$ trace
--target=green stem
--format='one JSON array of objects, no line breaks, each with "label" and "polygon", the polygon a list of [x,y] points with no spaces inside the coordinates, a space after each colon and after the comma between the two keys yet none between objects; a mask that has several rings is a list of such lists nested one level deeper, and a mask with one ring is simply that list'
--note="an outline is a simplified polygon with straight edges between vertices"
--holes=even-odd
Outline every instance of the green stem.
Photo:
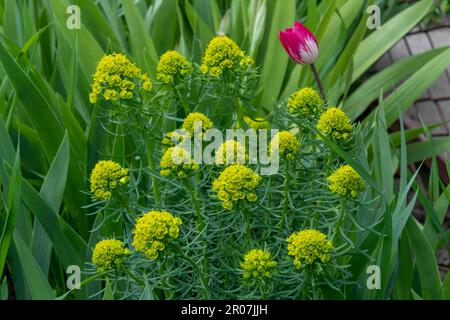
[{"label": "green stem", "polygon": [[[164,274],[164,285],[169,287],[170,286],[173,284],[172,279],[168,276],[169,272],[169,263],[167,259],[164,261],[164,265],[163,267],[165,271]],[[165,299],[167,300],[171,300],[173,297],[173,292],[170,290],[166,290],[164,291],[165,295]]]},{"label": "green stem", "polygon": [[266,300],[267,298],[267,292],[266,285],[264,284],[260,284],[260,288],[261,300]]},{"label": "green stem", "polygon": [[333,159],[334,159],[333,155],[333,151],[331,151],[326,162],[326,173],[328,177],[333,171]]},{"label": "green stem", "polygon": [[320,214],[316,212],[313,216],[311,220],[311,225],[310,227],[314,229],[318,224],[320,218]]},{"label": "green stem", "polygon": [[[144,280],[139,278],[135,275],[134,275],[132,271],[126,268],[124,268],[124,272],[132,279],[141,286],[145,287],[146,284]],[[155,288],[152,288],[152,293],[154,296],[158,296],[160,298],[161,295],[155,291]]]},{"label": "green stem", "polygon": [[77,83],[78,75],[78,69],[77,65],[78,61],[79,43],[79,33],[76,29],[75,36],[75,42],[70,69],[70,77],[71,81],[69,83],[69,87],[67,95],[67,105],[71,112],[74,112],[74,102],[75,88]]},{"label": "green stem", "polygon": [[308,298],[308,292],[310,287],[311,277],[311,271],[308,266],[307,266],[305,270],[305,279],[303,283],[302,294],[302,298],[303,300],[307,300]]},{"label": "green stem", "polygon": [[[194,209],[196,213],[197,217],[197,226],[199,233],[203,231],[205,227],[203,216],[202,216],[200,203],[198,199],[196,190],[194,188],[190,179],[186,177],[183,181],[185,185],[188,192],[190,193]],[[190,261],[195,267],[198,271],[202,284],[203,289],[205,294],[205,299],[209,299],[209,295],[206,284],[207,283],[204,277],[204,273],[209,274],[209,261],[208,256],[205,252],[204,256],[203,265],[203,272],[200,272],[200,268],[189,258]],[[207,250],[207,244],[205,247],[205,251]],[[182,254],[187,257],[183,252]]]},{"label": "green stem", "polygon": [[[147,132],[146,123],[145,125],[144,117],[142,117],[137,114],[135,119],[140,127],[141,133],[144,140],[146,147],[148,167],[153,172],[151,173],[155,172],[156,167],[155,162],[153,156],[155,149],[155,145],[153,140],[151,136]],[[153,192],[156,204],[160,203],[161,196],[159,188],[159,183],[157,178],[152,174],[151,176]],[[140,108],[141,108],[140,112],[143,112],[144,105],[143,100],[141,95],[140,97],[141,103]],[[158,120],[155,127],[158,127]]]},{"label": "green stem", "polygon": [[199,232],[203,230],[205,225],[203,220],[203,216],[202,216],[200,203],[198,199],[196,190],[194,188],[190,179],[186,177],[183,181],[188,192],[189,193],[190,193],[193,206],[194,211],[195,210],[197,217],[197,224]]},{"label": "green stem", "polygon": [[[156,165],[155,167],[155,162],[153,157],[154,149],[154,145],[151,139],[151,138],[146,135],[145,136],[147,153],[147,157],[149,169],[153,172],[155,171]],[[161,203],[160,202],[161,196],[159,188],[159,183],[157,178],[153,175],[151,175],[152,185],[154,197],[157,204]]]},{"label": "green stem", "polygon": [[132,279],[140,285],[143,286],[145,285],[145,282],[141,279],[137,278],[129,269],[125,268],[124,267],[124,272]]},{"label": "green stem", "polygon": [[191,264],[199,276],[202,287],[203,294],[203,298],[207,300],[210,298],[208,289],[207,284],[207,280],[204,273],[200,268],[195,261],[184,252],[181,250],[177,250],[180,255],[190,264]]},{"label": "green stem", "polygon": [[[81,282],[79,287],[80,289],[84,286],[99,278],[100,278],[108,273],[108,271],[100,273],[97,273]],[[56,300],[63,300],[71,293],[76,290],[80,290],[75,287],[74,287],[62,295],[56,298]]]},{"label": "green stem", "polygon": [[310,65],[314,76],[320,91],[322,98],[326,101],[325,91],[321,80],[320,77],[319,72],[318,72],[316,67],[314,63],[313,63]]},{"label": "green stem", "polygon": [[240,126],[238,127],[244,129],[244,127],[242,123],[241,110],[240,105],[240,101],[238,97],[236,96],[235,95],[233,99],[234,103],[236,116],[236,121],[235,125]]},{"label": "green stem", "polygon": [[284,198],[284,203],[282,220],[283,222],[283,227],[286,227],[288,223],[287,224],[289,205],[289,185],[290,181],[289,168],[289,162],[290,161],[286,160],[285,169],[285,179]]},{"label": "green stem", "polygon": [[333,235],[331,241],[333,244],[334,245],[337,240],[339,236],[339,232],[344,220],[345,216],[345,208],[346,202],[347,201],[343,200],[341,202],[341,208],[338,219],[337,223],[336,223]]},{"label": "green stem", "polygon": [[247,243],[251,243],[251,239],[252,239],[251,235],[250,220],[250,214],[248,209],[245,204],[242,204],[242,212],[244,219],[245,229],[246,231]]},{"label": "green stem", "polygon": [[177,97],[180,101],[184,111],[186,115],[187,116],[190,112],[190,107],[189,105],[181,94],[178,88],[174,88],[176,99]]}]

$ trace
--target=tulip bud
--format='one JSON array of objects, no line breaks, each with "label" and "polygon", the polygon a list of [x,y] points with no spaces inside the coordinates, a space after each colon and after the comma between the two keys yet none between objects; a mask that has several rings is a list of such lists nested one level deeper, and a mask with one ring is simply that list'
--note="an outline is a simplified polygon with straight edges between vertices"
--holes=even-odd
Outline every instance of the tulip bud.
[{"label": "tulip bud", "polygon": [[284,48],[288,54],[297,64],[301,64],[306,65],[314,63],[318,56],[319,50],[317,41],[313,34],[300,22],[295,22],[294,27],[292,28],[288,28],[284,31],[280,31],[279,34],[280,41]]}]

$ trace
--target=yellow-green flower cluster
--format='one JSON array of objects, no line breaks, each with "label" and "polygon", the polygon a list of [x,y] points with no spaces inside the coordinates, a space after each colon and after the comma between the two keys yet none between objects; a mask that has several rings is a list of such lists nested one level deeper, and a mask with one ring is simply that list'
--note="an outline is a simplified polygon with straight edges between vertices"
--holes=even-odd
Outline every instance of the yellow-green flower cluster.
[{"label": "yellow-green flower cluster", "polygon": [[[229,165],[238,163],[243,164],[246,160],[246,150],[244,146],[240,142],[233,140],[229,140],[225,142],[218,148],[215,159],[215,163],[218,165],[222,165],[224,164]],[[227,157],[227,152],[229,154]]]},{"label": "yellow-green flower cluster", "polygon": [[132,244],[136,249],[136,251],[144,253],[146,257],[152,260],[156,259],[160,253],[165,249],[165,245],[172,239],[178,238],[179,232],[179,227],[182,223],[181,219],[172,215],[172,214],[166,211],[151,211],[136,219],[135,229],[133,232],[133,240]]},{"label": "yellow-green flower cluster", "polygon": [[240,62],[239,64],[241,68],[245,70],[246,69],[250,66],[254,64],[255,63],[253,58],[249,56],[244,56]]},{"label": "yellow-green flower cluster", "polygon": [[243,279],[256,278],[270,278],[272,275],[273,268],[277,265],[277,261],[271,260],[270,252],[265,250],[257,249],[251,249],[244,257],[244,261],[240,264],[243,271]]},{"label": "yellow-green flower cluster", "polygon": [[190,153],[185,149],[181,147],[171,147],[166,150],[161,159],[160,164],[161,169],[160,173],[162,176],[166,176],[175,175],[181,179],[186,178],[190,171],[194,171],[199,169],[199,165],[192,159]]},{"label": "yellow-green flower cluster", "polygon": [[239,201],[246,201],[255,202],[257,199],[257,195],[253,192],[262,180],[260,176],[244,165],[240,164],[235,164],[226,168],[213,183],[213,191],[217,192],[217,197],[222,203],[222,208],[229,210],[233,209],[233,203],[237,203]]},{"label": "yellow-green flower cluster", "polygon": [[168,147],[173,147],[179,144],[183,143],[184,140],[190,138],[190,134],[185,130],[176,130],[170,132],[166,134],[162,141],[163,146],[165,151]]},{"label": "yellow-green flower cluster", "polygon": [[204,55],[200,69],[202,73],[215,77],[219,76],[225,71],[234,69],[238,67],[246,70],[250,65],[254,63],[253,59],[245,54],[234,41],[227,37],[222,35],[223,36],[218,36],[212,39],[208,45]]},{"label": "yellow-green flower cluster", "polygon": [[348,117],[345,112],[338,108],[330,108],[324,113],[323,113],[318,122],[316,128],[324,134],[329,136],[337,140],[347,140],[352,132],[353,128]]},{"label": "yellow-green flower cluster", "polygon": [[206,130],[213,128],[213,123],[207,116],[202,113],[198,112],[191,112],[185,119],[183,123],[182,128],[188,132],[191,136],[192,137],[197,133],[196,130],[196,124],[198,127],[201,123],[201,126],[202,132],[198,132],[199,135],[202,135],[198,138],[203,138],[203,135]]},{"label": "yellow-green flower cluster", "polygon": [[270,126],[268,122],[263,118],[258,118],[252,119],[248,117],[244,117],[243,119],[246,124],[251,128],[255,130],[257,130],[266,129],[266,130],[270,129]]},{"label": "yellow-green flower cluster", "polygon": [[175,80],[183,78],[191,73],[193,69],[191,63],[182,55],[179,52],[171,50],[163,54],[160,58],[157,68],[157,80],[162,82],[168,84],[174,83]]},{"label": "yellow-green flower cluster", "polygon": [[344,165],[338,169],[331,175],[327,179],[329,183],[329,187],[332,192],[339,195],[343,197],[351,197],[356,198],[359,194],[365,187],[365,183],[359,174],[349,165]]},{"label": "yellow-green flower cluster", "polygon": [[323,99],[320,96],[314,89],[307,87],[309,88],[304,88],[292,94],[288,101],[288,108],[291,113],[299,115],[306,117],[317,116],[323,112],[322,106],[324,103]]},{"label": "yellow-green flower cluster", "polygon": [[146,91],[150,91],[152,87],[152,83],[148,75],[142,73],[140,69],[128,59],[125,55],[113,53],[115,54],[104,56],[98,63],[95,74],[93,76],[93,82],[91,86],[91,91],[89,98],[91,103],[96,103],[99,97],[103,97],[107,101],[129,100],[134,97],[136,87],[138,88],[142,87]]},{"label": "yellow-green flower cluster", "polygon": [[125,249],[123,242],[119,240],[110,239],[106,239],[99,242],[94,247],[92,259],[92,263],[96,265],[99,272],[109,271],[120,268],[124,263],[126,259],[131,253],[126,247]]},{"label": "yellow-green flower cluster", "polygon": [[97,163],[92,171],[90,178],[91,186],[90,190],[94,198],[101,200],[109,200],[112,195],[112,191],[118,187],[125,184],[129,181],[128,170],[127,168],[123,168],[120,164],[110,160],[102,160]]},{"label": "yellow-green flower cluster", "polygon": [[294,265],[298,270],[303,264],[310,265],[316,262],[320,262],[325,263],[329,261],[331,257],[330,251],[333,249],[333,245],[327,238],[325,234],[313,229],[307,229],[291,234],[287,240],[288,244],[288,254],[294,256]]},{"label": "yellow-green flower cluster", "polygon": [[271,155],[278,151],[279,155],[284,158],[291,161],[295,159],[295,156],[299,153],[300,143],[296,137],[292,133],[288,131],[281,131],[274,136],[269,146],[269,151]]}]

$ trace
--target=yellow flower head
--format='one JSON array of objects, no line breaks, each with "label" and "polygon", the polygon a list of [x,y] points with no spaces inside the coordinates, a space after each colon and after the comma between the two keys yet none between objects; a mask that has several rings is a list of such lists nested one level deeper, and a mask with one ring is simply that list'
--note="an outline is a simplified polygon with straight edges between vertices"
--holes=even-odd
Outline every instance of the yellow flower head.
[{"label": "yellow flower head", "polygon": [[291,113],[300,115],[304,117],[310,117],[320,115],[323,111],[322,106],[324,102],[318,93],[314,89],[310,88],[304,88],[292,94],[288,101],[288,108]]},{"label": "yellow flower head", "polygon": [[168,51],[161,56],[159,63],[157,67],[157,80],[158,80],[166,84],[171,84],[177,79],[181,79],[190,74],[193,69],[191,63],[187,61],[185,57],[176,51]]},{"label": "yellow flower head", "polygon": [[202,132],[198,133],[202,136],[199,138],[203,138],[203,133],[207,130],[213,128],[213,123],[207,116],[202,113],[198,112],[193,112],[188,115],[185,119],[183,123],[182,128],[188,132],[193,137],[196,132],[196,126],[200,126],[201,125]]},{"label": "yellow flower head", "polygon": [[278,150],[280,156],[289,160],[294,160],[296,155],[299,153],[300,143],[294,135],[288,131],[281,131],[275,135],[271,142],[269,146],[269,150],[271,155]]},{"label": "yellow flower head", "polygon": [[241,61],[240,63],[240,67],[243,69],[247,69],[247,68],[255,63],[253,58],[249,56],[245,56]]},{"label": "yellow flower head", "polygon": [[327,239],[326,235],[316,230],[311,229],[307,229],[291,234],[287,240],[288,244],[288,254],[294,256],[294,265],[298,270],[303,264],[310,265],[316,262],[320,262],[324,263],[328,262],[331,258],[330,252],[333,248],[332,243]]},{"label": "yellow flower head", "polygon": [[93,169],[90,177],[91,187],[91,193],[94,198],[101,200],[109,200],[112,195],[112,191],[122,185],[126,184],[129,180],[128,173],[128,169],[121,166],[121,165],[110,160],[104,160],[98,162]]},{"label": "yellow flower head", "polygon": [[223,70],[219,67],[211,67],[209,70],[209,74],[214,77],[216,77],[220,76],[223,72]]},{"label": "yellow flower head", "polygon": [[161,169],[160,174],[166,176],[175,175],[181,179],[186,178],[190,171],[194,171],[199,169],[199,165],[192,159],[190,153],[185,149],[181,147],[171,147],[166,150],[161,159],[160,164]]},{"label": "yellow flower head", "polygon": [[234,41],[226,36],[218,36],[213,38],[208,45],[202,60],[202,64],[200,68],[201,72],[205,74],[209,73],[210,76],[216,77],[220,76],[225,70],[235,69],[237,66],[243,69],[247,69],[249,65],[253,64],[253,60],[251,57],[245,56],[245,54]]},{"label": "yellow flower head", "polygon": [[277,265],[277,261],[271,260],[271,256],[269,251],[258,249],[253,249],[248,251],[244,257],[244,261],[241,263],[241,267],[244,272],[243,275],[243,279],[254,278],[270,278],[272,275],[273,268]]},{"label": "yellow flower head", "polygon": [[133,235],[134,235],[132,244],[138,252],[143,252],[149,259],[153,260],[157,258],[160,252],[162,252],[169,240],[178,238],[179,232],[179,227],[182,223],[181,219],[172,215],[172,214],[166,211],[150,211],[137,219]]},{"label": "yellow flower head", "polygon": [[177,130],[170,132],[166,134],[162,141],[162,143],[165,149],[171,147],[173,147],[179,144],[183,143],[184,140],[190,138],[190,134],[185,130],[184,129],[182,130]]},{"label": "yellow flower head", "polygon": [[109,271],[120,268],[124,263],[126,259],[131,253],[126,247],[125,249],[123,242],[119,240],[108,239],[98,242],[94,247],[92,259],[92,263],[96,265],[99,272]]},{"label": "yellow flower head", "polygon": [[351,133],[353,128],[348,117],[345,112],[338,108],[330,108],[324,113],[323,113],[318,122],[316,128],[324,134],[333,138],[337,140],[347,140]]},{"label": "yellow flower head", "polygon": [[339,195],[343,197],[351,197],[356,198],[359,194],[365,187],[365,183],[361,177],[352,167],[348,165],[342,166],[331,175],[327,179],[329,183],[329,187],[332,192]]},{"label": "yellow flower head", "polygon": [[91,86],[91,93],[89,94],[90,102],[93,103],[97,102],[98,98],[101,97],[107,101],[130,100],[135,96],[135,88],[142,88],[146,91],[150,91],[152,86],[150,78],[145,74],[123,54],[118,54],[114,53],[114,54],[104,56],[99,62],[97,66],[96,71],[93,76],[93,82]]},{"label": "yellow flower head", "polygon": [[257,199],[257,195],[253,192],[258,186],[262,179],[259,175],[244,165],[240,164],[235,164],[226,168],[213,183],[213,191],[217,192],[217,197],[222,203],[222,208],[229,210],[233,209],[233,203],[237,203],[239,201],[246,201],[255,202]]},{"label": "yellow flower head", "polygon": [[255,118],[254,120],[248,117],[244,117],[243,119],[246,124],[251,128],[255,130],[266,129],[266,130],[270,129],[270,126],[268,122],[263,118]]},{"label": "yellow flower head", "polygon": [[[243,164],[246,160],[246,149],[242,144],[237,141],[233,140],[228,140],[221,145],[218,149],[216,154],[215,163],[218,165],[228,164],[227,165],[238,163]],[[227,157],[227,152],[229,154]]]}]

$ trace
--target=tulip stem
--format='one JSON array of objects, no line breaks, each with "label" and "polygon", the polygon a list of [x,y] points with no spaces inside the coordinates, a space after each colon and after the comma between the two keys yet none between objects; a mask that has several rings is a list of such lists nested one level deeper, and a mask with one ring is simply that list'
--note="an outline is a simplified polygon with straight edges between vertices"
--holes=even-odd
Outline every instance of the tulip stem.
[{"label": "tulip stem", "polygon": [[324,88],[322,82],[320,78],[320,76],[314,63],[313,63],[310,65],[316,81],[318,85],[321,95],[324,100],[326,100],[326,98]]}]

